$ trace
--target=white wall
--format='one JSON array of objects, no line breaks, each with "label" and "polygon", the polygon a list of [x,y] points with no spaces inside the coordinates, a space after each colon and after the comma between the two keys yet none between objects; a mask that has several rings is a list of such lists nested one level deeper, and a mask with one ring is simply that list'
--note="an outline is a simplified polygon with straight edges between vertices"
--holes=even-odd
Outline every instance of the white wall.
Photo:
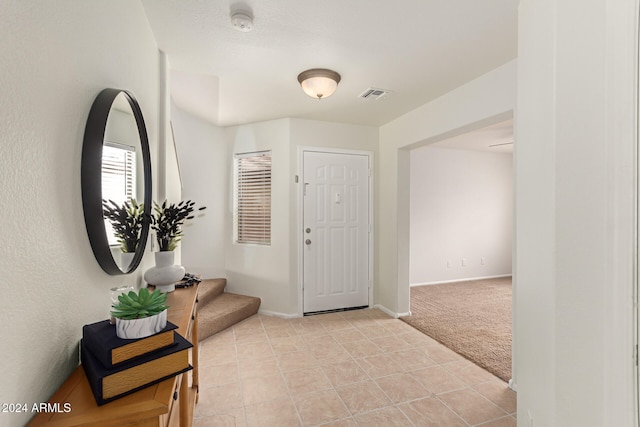
[{"label": "white wall", "polygon": [[410,281],[411,285],[510,275],[512,270],[513,184],[512,155],[508,153],[496,153],[425,146],[411,151],[410,222]]},{"label": "white wall", "polygon": [[518,369],[518,425],[527,425],[532,417],[535,426],[637,426],[634,419],[633,302],[636,228],[634,218],[636,164],[637,28],[638,1],[615,2],[600,0],[587,1],[522,0],[519,13],[519,50],[516,163],[516,282],[514,298],[516,344],[514,355]]},{"label": "white wall", "polygon": [[[52,2],[7,0],[0,3],[0,55],[3,59],[0,69],[0,124],[0,199],[2,203],[0,226],[3,234],[0,261],[0,281],[3,285],[0,306],[3,345],[0,351],[0,402],[46,402],[78,364],[78,345],[83,324],[106,319],[109,307],[109,287],[140,281],[145,266],[153,262],[148,253],[138,274],[123,276],[107,276],[95,261],[86,233],[82,208],[80,178],[81,153],[85,123],[94,98],[103,88],[112,87],[130,90],[139,102],[147,124],[152,153],[156,153],[158,134],[158,52],[141,3],[128,0],[80,2],[67,0]],[[0,426],[24,425],[32,414],[0,413]],[[153,158],[155,174],[158,160]]]},{"label": "white wall", "polygon": [[[185,236],[183,243],[183,264],[189,269],[191,265],[212,276],[222,276],[228,279],[228,291],[261,297],[261,312],[291,317],[301,315],[298,261],[298,187],[294,177],[298,173],[298,149],[303,146],[324,147],[372,151],[376,156],[378,143],[378,130],[374,127],[361,126],[297,119],[284,119],[237,126],[221,130],[198,120],[186,113],[174,108],[175,128],[184,183],[184,197],[199,201],[209,198],[214,210],[197,221],[202,227],[197,243]],[[240,245],[233,241],[233,195],[231,191],[234,153],[272,150],[272,246]],[[192,178],[187,179],[184,165],[195,165]],[[196,171],[207,167],[212,161],[215,165],[203,176]],[[224,251],[224,265],[219,262],[218,255]],[[202,236],[210,235],[211,242],[200,241]],[[220,210],[224,210],[224,220],[217,218]],[[226,149],[219,146],[224,141],[227,145]],[[224,249],[217,244],[222,241]]]},{"label": "white wall", "polygon": [[271,245],[252,245],[235,243],[233,235],[233,193],[229,190],[226,206],[226,224],[229,224],[224,237],[226,248],[225,268],[228,281],[228,290],[231,292],[261,297],[261,310],[270,312],[286,314],[295,313],[294,303],[291,299],[291,287],[295,285],[291,281],[291,244],[290,239],[292,222],[290,205],[291,201],[290,187],[293,182],[293,175],[290,166],[290,150],[289,119],[277,120],[228,128],[230,147],[227,157],[227,170],[230,175],[228,183],[232,185],[234,154],[238,153],[271,150],[272,154],[272,179],[271,183],[272,199]]},{"label": "white wall", "polygon": [[385,125],[380,128],[379,181],[377,193],[378,206],[376,232],[378,239],[377,251],[376,302],[392,312],[400,314],[409,313],[409,227],[410,215],[409,205],[410,159],[409,150],[433,142],[499,122],[511,117],[516,102],[516,80],[517,62],[513,60],[502,66]]},{"label": "white wall", "polygon": [[182,264],[188,273],[199,274],[204,278],[212,278],[225,277],[225,241],[230,225],[226,223],[227,217],[227,206],[230,192],[228,142],[225,130],[191,115],[173,105],[171,114],[176,147],[183,187],[182,199],[196,201],[196,207],[206,206],[207,209],[183,227],[184,236],[180,245],[182,253]]}]

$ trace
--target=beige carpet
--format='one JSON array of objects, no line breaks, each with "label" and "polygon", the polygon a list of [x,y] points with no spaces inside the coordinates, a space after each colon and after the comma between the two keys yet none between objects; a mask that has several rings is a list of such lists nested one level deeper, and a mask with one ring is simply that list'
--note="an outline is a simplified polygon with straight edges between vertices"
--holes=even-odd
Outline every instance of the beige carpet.
[{"label": "beige carpet", "polygon": [[511,380],[511,364],[512,324],[511,304],[512,296],[511,277],[505,278],[411,287],[411,316],[401,317],[402,320],[487,370],[505,381]]}]

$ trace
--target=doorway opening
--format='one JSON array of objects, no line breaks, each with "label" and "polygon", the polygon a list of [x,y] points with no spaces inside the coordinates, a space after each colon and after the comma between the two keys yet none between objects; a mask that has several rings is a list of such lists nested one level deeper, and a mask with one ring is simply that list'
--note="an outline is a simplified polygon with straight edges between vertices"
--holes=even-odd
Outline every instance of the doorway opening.
[{"label": "doorway opening", "polygon": [[[512,312],[513,303],[511,279],[512,273],[514,216],[513,153],[513,119],[503,117],[474,130],[410,150],[410,170],[409,295],[411,318],[407,318],[408,323],[419,325],[420,316],[427,320],[431,314],[442,319],[441,308],[420,303],[420,297],[440,289],[446,289],[440,301],[451,305],[447,309],[453,317],[443,332],[426,328],[425,332],[466,357],[510,383],[512,370],[513,317]],[[493,303],[499,300],[500,321],[491,316],[487,317],[480,307],[484,297]],[[480,334],[469,331],[476,326],[482,330],[495,330],[491,335],[495,340],[480,340]],[[478,292],[476,305],[472,300],[460,314],[459,307],[471,292]],[[461,333],[448,335],[450,323],[460,323]],[[434,326],[435,322],[425,320],[422,324]],[[428,285],[436,285],[426,293]],[[469,321],[465,327],[461,317]],[[450,342],[441,339],[447,334]],[[494,298],[485,292],[495,292]],[[474,314],[474,308],[480,309]]]}]

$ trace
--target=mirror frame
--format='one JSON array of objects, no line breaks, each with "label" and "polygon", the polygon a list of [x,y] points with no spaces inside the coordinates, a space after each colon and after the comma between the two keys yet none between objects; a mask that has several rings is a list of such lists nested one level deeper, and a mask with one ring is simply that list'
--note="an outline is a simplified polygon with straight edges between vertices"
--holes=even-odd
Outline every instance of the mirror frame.
[{"label": "mirror frame", "polygon": [[[89,239],[95,258],[104,271],[111,275],[127,274],[136,270],[142,259],[147,242],[149,233],[152,200],[151,163],[148,136],[143,116],[139,104],[133,95],[125,90],[108,88],[101,91],[94,100],[87,120],[84,137],[82,153],[81,175],[82,197],[85,222]],[[102,193],[102,153],[107,121],[115,98],[120,94],[124,95],[132,110],[135,118],[141,145],[141,151],[143,166],[144,190],[144,210],[143,223],[140,236],[140,241],[130,265],[125,271],[121,270],[113,256],[107,238],[103,214]]]}]

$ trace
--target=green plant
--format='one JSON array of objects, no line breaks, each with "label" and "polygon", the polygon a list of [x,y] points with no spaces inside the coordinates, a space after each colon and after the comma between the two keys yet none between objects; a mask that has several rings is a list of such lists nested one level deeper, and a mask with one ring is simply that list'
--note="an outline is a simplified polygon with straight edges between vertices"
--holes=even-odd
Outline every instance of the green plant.
[{"label": "green plant", "polygon": [[169,307],[165,305],[167,294],[156,290],[151,294],[147,288],[141,288],[138,292],[132,291],[119,295],[118,299],[118,303],[113,304],[111,314],[113,317],[128,320],[149,317],[160,313]]},{"label": "green plant", "polygon": [[116,238],[120,245],[122,252],[135,252],[139,243],[144,215],[144,207],[143,203],[138,204],[135,199],[131,199],[122,205],[118,204],[112,200],[103,200],[103,215],[111,224]]},{"label": "green plant", "polygon": [[[185,222],[194,218],[195,202],[189,201],[182,201],[177,204],[167,204],[166,199],[161,206],[154,202],[154,212],[151,219],[151,227],[156,233],[156,239],[158,243],[160,251],[171,251],[175,250],[183,234],[182,227]],[[205,207],[199,207],[198,212],[207,208]]]}]

